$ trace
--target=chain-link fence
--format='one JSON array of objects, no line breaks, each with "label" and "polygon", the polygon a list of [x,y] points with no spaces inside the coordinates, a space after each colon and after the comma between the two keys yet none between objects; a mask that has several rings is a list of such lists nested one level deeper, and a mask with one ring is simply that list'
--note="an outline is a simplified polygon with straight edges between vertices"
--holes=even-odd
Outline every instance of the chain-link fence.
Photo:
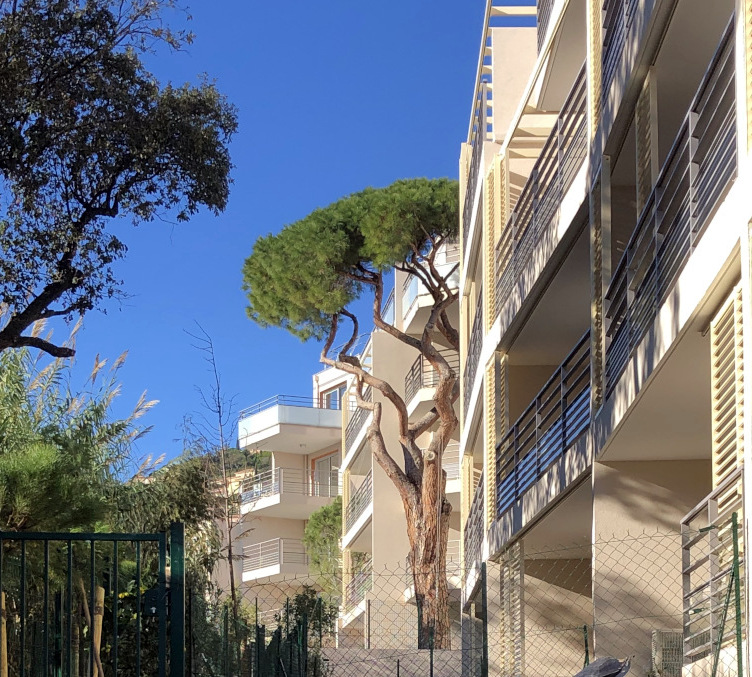
[{"label": "chain-link fence", "polygon": [[737,528],[732,522],[694,529],[690,524],[680,533],[639,534],[544,549],[526,548],[524,538],[507,548],[498,559],[469,570],[460,570],[455,563],[447,567],[449,630],[441,647],[425,640],[425,621],[406,563],[380,569],[368,562],[358,569],[331,580],[299,577],[281,577],[244,583],[244,618],[250,619],[247,631],[226,640],[226,664],[229,671],[195,672],[190,675],[247,675],[255,677],[418,677],[468,677],[541,675],[572,677],[595,659],[608,656],[630,661],[629,674],[638,677],[715,677],[740,675],[740,647],[746,647],[744,572],[744,547]]}]

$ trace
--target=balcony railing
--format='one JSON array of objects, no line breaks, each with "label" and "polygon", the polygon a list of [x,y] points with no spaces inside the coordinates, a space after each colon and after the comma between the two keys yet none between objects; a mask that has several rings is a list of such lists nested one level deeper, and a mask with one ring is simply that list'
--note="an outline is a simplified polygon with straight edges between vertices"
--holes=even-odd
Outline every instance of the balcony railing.
[{"label": "balcony railing", "polygon": [[340,409],[340,402],[333,403],[329,406],[322,405],[318,398],[301,396],[281,395],[276,395],[242,410],[239,415],[239,419],[243,419],[271,408],[275,406],[288,406],[312,408],[320,408],[336,410]]},{"label": "balcony railing", "polygon": [[285,539],[273,539],[255,544],[244,546],[243,551],[243,572],[250,572],[269,567],[290,564],[308,565],[308,558],[302,540],[283,538]]},{"label": "balcony railing", "polygon": [[515,283],[533,257],[545,235],[550,234],[555,225],[555,217],[562,201],[586,155],[587,147],[586,123],[587,119],[586,110],[587,105],[585,68],[584,64],[563,106],[552,131],[541,152],[525,185],[496,246],[496,283],[495,316],[499,314],[504,303],[511,293]]},{"label": "balcony railing", "polygon": [[373,585],[372,574],[372,562],[369,558],[362,566],[358,572],[354,574],[352,578],[346,586],[345,591],[345,606],[348,610],[358,605],[365,597],[367,592],[371,590]]},{"label": "balcony railing", "polygon": [[511,428],[496,448],[496,514],[498,518],[523,495],[574,442],[590,425],[590,332],[588,331]]},{"label": "balcony railing", "polygon": [[372,501],[372,471],[369,471],[364,480],[355,492],[351,495],[346,507],[345,520],[347,533],[351,529]]},{"label": "balcony railing", "polygon": [[[732,513],[737,512],[740,526],[738,532],[740,553],[744,553],[742,520],[743,498],[743,468],[739,468],[686,516],[681,522],[682,542],[682,568],[684,611],[684,656],[686,661],[691,663],[710,655],[721,639],[721,648],[735,643],[735,635],[733,607],[728,614],[724,614],[724,606],[733,564],[733,536],[731,524]],[[740,580],[744,580],[743,559]],[[723,625],[724,634],[719,637]]]},{"label": "balcony railing", "polygon": [[620,262],[615,271],[608,291],[607,334],[606,381],[607,393],[611,392],[634,350],[649,329],[708,224],[712,215],[737,173],[734,43],[732,19],[696,94]]},{"label": "balcony railing", "polygon": [[[405,378],[405,399],[408,403],[417,395],[421,388],[433,388],[439,385],[439,377],[438,373],[427,359],[421,355],[415,361],[408,372]],[[447,362],[450,368],[457,371],[459,367],[459,357],[457,352],[451,349],[440,349],[438,352],[442,355]]]},{"label": "balcony railing", "polygon": [[461,463],[460,446],[458,442],[450,442],[446,447],[442,455],[442,467],[446,473],[447,481],[460,479],[461,475]]},{"label": "balcony railing", "polygon": [[[353,412],[346,426],[345,435],[345,454],[350,452],[371,411],[367,409],[358,407]],[[373,396],[372,388],[370,386],[363,389],[363,401],[372,402]]]},{"label": "balcony railing", "polygon": [[475,99],[473,109],[473,119],[471,123],[471,156],[468,174],[463,211],[463,241],[462,252],[467,256],[467,243],[472,224],[472,216],[474,200],[479,176],[483,145],[487,137],[488,129],[487,117],[488,109],[489,90],[486,84],[481,84],[475,93]]},{"label": "balcony railing", "polygon": [[464,538],[464,566],[466,571],[470,569],[476,563],[481,561],[482,553],[484,522],[484,487],[483,474],[480,479],[475,491],[465,527]]},{"label": "balcony railing", "polygon": [[630,31],[638,4],[638,0],[603,0],[603,38],[602,61],[602,97],[605,101],[607,97],[624,49],[626,38]]},{"label": "balcony railing", "polygon": [[392,289],[383,305],[382,312],[381,310],[382,319],[388,324],[393,325],[395,321],[395,294],[394,289]]},{"label": "balcony railing", "polygon": [[245,504],[257,501],[262,498],[279,494],[292,494],[317,497],[334,497],[340,494],[339,480],[337,471],[306,471],[301,469],[277,468],[259,474],[252,478],[244,480],[241,495],[241,502]]},{"label": "balcony railing", "polygon": [[466,416],[471,398],[471,393],[480,359],[480,355],[483,343],[483,331],[484,327],[483,314],[483,290],[481,290],[478,299],[468,344],[468,349],[463,374],[463,415]]},{"label": "balcony railing", "polygon": [[554,4],[554,0],[537,0],[537,42],[538,52],[540,52],[542,48],[548,28]]}]

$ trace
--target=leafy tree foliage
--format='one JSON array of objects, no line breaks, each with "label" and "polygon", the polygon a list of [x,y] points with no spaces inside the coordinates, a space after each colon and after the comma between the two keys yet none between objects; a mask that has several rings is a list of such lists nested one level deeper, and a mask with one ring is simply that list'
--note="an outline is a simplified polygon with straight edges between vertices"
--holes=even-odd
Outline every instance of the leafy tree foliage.
[{"label": "leafy tree foliage", "polygon": [[107,227],[115,217],[127,217],[136,224],[170,216],[184,222],[202,206],[217,214],[225,207],[228,199],[230,162],[228,143],[236,127],[236,111],[209,81],[196,86],[163,86],[143,67],[143,51],[162,45],[179,49],[191,39],[189,34],[171,31],[161,18],[165,10],[173,7],[173,0],[0,0],[0,253],[0,299],[9,315],[0,332],[0,350],[25,346],[38,348],[58,357],[71,357],[75,350],[26,333],[35,321],[60,316],[68,318],[85,313],[118,293],[119,285],[111,265],[125,254],[126,246]]},{"label": "leafy tree foliage", "polygon": [[[416,595],[426,622],[422,625],[420,647],[428,647],[430,628],[434,631],[436,648],[449,647],[449,599],[446,578],[446,554],[451,506],[445,495],[446,477],[439,460],[459,422],[453,407],[459,393],[457,376],[441,348],[459,349],[459,336],[446,311],[457,299],[457,290],[448,283],[453,271],[437,267],[436,256],[443,246],[457,237],[459,217],[458,190],[455,181],[416,179],[398,181],[383,189],[370,188],[317,210],[274,234],[258,239],[243,269],[249,316],[261,326],[281,327],[303,339],[325,340],[320,360],[354,375],[358,407],[374,412],[367,436],[373,456],[397,488],[405,509]],[[350,306],[366,292],[373,292],[372,319],[375,326],[423,356],[435,371],[437,382],[431,411],[412,422],[398,384],[391,384],[379,376],[377,364],[372,371],[350,352],[359,334],[359,321]],[[384,274],[395,268],[417,277],[433,301],[426,323],[415,336],[383,320]],[[382,401],[396,410],[398,425],[396,436],[403,458],[395,459],[388,451],[381,426]],[[349,322],[351,332],[341,348],[330,354],[342,322]],[[384,398],[367,402],[362,395],[367,384]],[[431,432],[428,444],[423,437]]]},{"label": "leafy tree foliage", "polygon": [[311,570],[316,574],[323,589],[330,594],[339,594],[341,586],[341,552],[339,543],[342,529],[342,503],[341,496],[337,496],[330,505],[325,506],[312,513],[306,523],[303,539],[304,546],[309,559]]}]

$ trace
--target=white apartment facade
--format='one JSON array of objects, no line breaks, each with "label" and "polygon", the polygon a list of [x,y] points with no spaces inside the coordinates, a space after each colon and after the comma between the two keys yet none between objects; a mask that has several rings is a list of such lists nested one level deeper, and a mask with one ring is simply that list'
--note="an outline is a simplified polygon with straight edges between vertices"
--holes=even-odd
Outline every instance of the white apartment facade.
[{"label": "white apartment facade", "polygon": [[[480,565],[485,562],[499,614],[488,622],[489,640],[504,649],[488,661],[488,674],[532,674],[542,668],[536,640],[543,588],[550,590],[549,601],[565,598],[560,577],[574,559],[535,556],[568,545],[588,574],[582,589],[568,589],[563,613],[577,613],[599,655],[633,656],[633,670],[660,671],[654,640],[667,630],[679,638],[684,674],[709,673],[717,611],[704,612],[699,600],[721,580],[699,565],[704,561],[727,561],[728,541],[722,530],[714,546],[703,527],[727,525],[733,512],[739,516],[742,545],[747,536],[752,408],[743,388],[752,376],[749,345],[752,331],[750,156],[752,145],[752,81],[749,77],[752,42],[752,5],[735,0],[541,0],[535,8],[512,8],[500,0],[488,0],[468,136],[460,160],[462,223],[461,320],[462,417],[460,449],[463,461],[462,523],[464,568],[463,608],[470,615],[478,601]],[[629,598],[616,604],[610,591],[626,582],[645,592],[647,605],[662,600],[662,613],[637,619]],[[641,556],[630,534],[676,534],[676,545],[657,562]],[[537,30],[498,27],[499,16],[537,11]],[[605,543],[621,543],[621,556],[602,561]],[[558,653],[581,652],[582,635]],[[726,656],[735,666],[735,646],[723,644]],[[743,608],[750,609],[744,570]],[[479,471],[484,475],[476,490],[471,477]],[[745,610],[744,663],[748,665]]]}]

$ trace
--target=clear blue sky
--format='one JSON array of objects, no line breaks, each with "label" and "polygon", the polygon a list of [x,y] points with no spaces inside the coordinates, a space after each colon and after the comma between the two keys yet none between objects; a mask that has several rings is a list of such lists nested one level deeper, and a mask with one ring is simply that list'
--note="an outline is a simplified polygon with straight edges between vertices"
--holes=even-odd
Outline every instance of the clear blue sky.
[{"label": "clear blue sky", "polygon": [[195,387],[208,385],[206,365],[184,332],[198,322],[213,336],[226,395],[236,396],[239,409],[276,393],[309,395],[312,373],[319,369],[317,346],[303,344],[279,330],[261,330],[246,317],[240,269],[257,236],[271,232],[342,196],[370,185],[386,185],[399,177],[457,177],[459,147],[466,134],[485,2],[481,0],[386,0],[371,4],[346,0],[273,2],[254,0],[190,1],[196,39],[188,52],[155,59],[150,65],[160,79],[181,83],[206,72],[239,109],[240,129],[232,145],[234,183],[227,212],[217,218],[203,213],[187,224],[172,226],[160,223],[119,227],[130,252],[116,269],[130,298],[88,315],[78,341],[78,369],[87,371],[97,353],[112,358],[129,349],[128,365],[120,372],[124,388],[115,412],[127,412],[143,390],[161,402],[143,421],[155,429],[139,442],[138,453],[173,456],[181,451],[179,427],[183,417],[201,408]]}]

